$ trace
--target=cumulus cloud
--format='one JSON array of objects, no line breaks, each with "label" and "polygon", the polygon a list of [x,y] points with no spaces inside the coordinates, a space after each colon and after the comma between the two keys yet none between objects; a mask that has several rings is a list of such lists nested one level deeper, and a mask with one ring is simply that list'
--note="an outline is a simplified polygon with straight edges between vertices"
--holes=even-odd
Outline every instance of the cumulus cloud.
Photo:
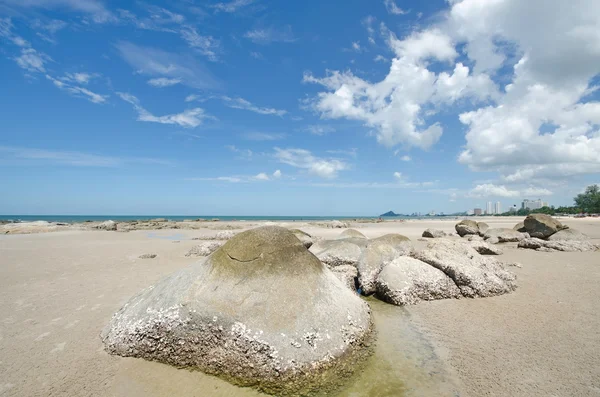
[{"label": "cumulus cloud", "polygon": [[282,177],[282,172],[279,170],[275,170],[273,174],[273,178],[278,179]]},{"label": "cumulus cloud", "polygon": [[275,158],[282,163],[298,168],[303,169],[314,175],[328,179],[332,179],[337,177],[339,172],[349,168],[345,162],[335,159],[325,159],[314,156],[310,151],[302,149],[285,149],[275,148]]},{"label": "cumulus cloud", "polygon": [[163,124],[169,124],[178,125],[185,128],[194,128],[202,124],[207,119],[212,117],[208,116],[202,108],[187,109],[181,113],[162,116],[156,116],[152,114],[144,108],[141,105],[137,97],[127,93],[117,92],[117,95],[123,100],[131,104],[138,113],[138,121],[153,122]]},{"label": "cumulus cloud", "polygon": [[553,195],[553,192],[545,188],[533,187],[528,187],[520,190],[507,188],[505,185],[485,184],[480,184],[469,191],[466,195],[467,197],[478,198],[496,197],[511,198],[534,196],[546,196]]},{"label": "cumulus cloud", "polygon": [[260,173],[253,177],[255,180],[262,181],[268,181],[270,180],[269,176],[265,173]]}]

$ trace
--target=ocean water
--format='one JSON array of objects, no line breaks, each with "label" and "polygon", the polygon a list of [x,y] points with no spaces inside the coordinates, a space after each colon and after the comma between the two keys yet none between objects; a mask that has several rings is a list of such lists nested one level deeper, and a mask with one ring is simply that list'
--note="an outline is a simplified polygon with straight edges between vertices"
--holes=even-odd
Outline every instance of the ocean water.
[{"label": "ocean water", "polygon": [[[380,217],[374,216],[243,216],[193,215],[180,216],[166,215],[112,215],[108,216],[104,215],[0,215],[0,220],[18,222],[16,221],[24,222],[41,221],[56,222],[73,223],[89,221],[104,221],[108,220],[119,221],[148,220],[150,219],[163,218],[173,221],[178,221],[198,219],[204,219],[209,220],[214,219],[218,219],[222,221],[317,221],[340,220],[363,219],[375,219]],[[394,217],[388,219],[402,219],[402,217]]]}]

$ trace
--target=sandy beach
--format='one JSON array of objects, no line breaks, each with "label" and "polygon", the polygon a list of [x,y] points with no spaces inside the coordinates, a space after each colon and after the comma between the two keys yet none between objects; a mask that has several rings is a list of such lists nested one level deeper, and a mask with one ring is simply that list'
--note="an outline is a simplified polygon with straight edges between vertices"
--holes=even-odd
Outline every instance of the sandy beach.
[{"label": "sandy beach", "polygon": [[[191,238],[210,236],[229,226],[248,228],[259,226],[259,222],[220,222],[195,230],[139,230],[126,233],[103,231],[74,230],[0,236],[0,357],[0,396],[261,396],[253,389],[239,388],[212,376],[137,359],[111,356],[104,351],[99,334],[114,313],[134,294],[172,272],[198,260],[184,255],[198,242]],[[516,248],[516,244],[503,244],[502,261],[520,263],[522,268],[510,268],[518,277],[518,289],[510,294],[489,298],[433,301],[401,308],[371,301],[379,332],[376,355],[339,396],[434,396],[445,395],[480,396],[600,396],[600,317],[596,307],[600,299],[600,252],[541,252]],[[456,220],[431,220],[351,224],[371,239],[389,233],[400,233],[412,239],[417,248],[427,243],[419,240],[423,230],[433,227],[452,233]],[[563,223],[588,235],[594,243],[600,243],[600,218],[567,219]],[[342,231],[304,222],[284,222],[282,226],[298,228],[321,238],[333,238]],[[492,227],[513,227],[521,218],[480,218]],[[142,254],[157,254],[154,259],[139,259]]]}]

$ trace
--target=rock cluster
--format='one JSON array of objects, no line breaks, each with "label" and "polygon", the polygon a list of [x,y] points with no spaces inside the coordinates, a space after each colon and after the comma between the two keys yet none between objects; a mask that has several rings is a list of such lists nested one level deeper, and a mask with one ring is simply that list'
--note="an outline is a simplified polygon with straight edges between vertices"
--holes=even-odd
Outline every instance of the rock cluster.
[{"label": "rock cluster", "polygon": [[[549,252],[558,251],[574,252],[577,251],[593,251],[598,249],[598,246],[589,242],[589,237],[582,233],[563,224],[557,220],[545,214],[531,214],[524,220],[522,228],[532,237],[521,240],[518,245],[519,248],[523,248]],[[516,225],[515,228],[522,226]]]}]

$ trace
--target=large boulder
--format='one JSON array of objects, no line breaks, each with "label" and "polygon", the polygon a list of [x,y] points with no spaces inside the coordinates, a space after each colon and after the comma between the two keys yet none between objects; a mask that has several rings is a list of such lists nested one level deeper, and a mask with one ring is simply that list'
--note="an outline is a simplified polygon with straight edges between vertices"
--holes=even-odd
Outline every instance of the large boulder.
[{"label": "large boulder", "polygon": [[484,255],[502,255],[504,251],[498,247],[489,243],[479,240],[472,240],[468,242],[469,246],[476,250],[479,254]]},{"label": "large boulder", "polygon": [[533,249],[538,251],[553,252],[557,251],[574,252],[595,251],[599,249],[600,247],[588,241],[566,240],[561,240],[549,241],[536,238],[529,238],[521,241],[518,245],[519,248]]},{"label": "large boulder", "polygon": [[409,257],[399,257],[383,268],[376,281],[377,297],[389,303],[400,306],[416,304],[426,299],[426,301],[440,299],[457,298],[461,297],[461,292],[452,279],[447,276],[441,271],[419,260]]},{"label": "large boulder", "polygon": [[332,273],[345,285],[354,292],[356,292],[356,282],[358,274],[356,267],[348,265],[342,265],[331,269]]},{"label": "large boulder", "polygon": [[585,241],[589,240],[589,237],[581,232],[575,229],[570,228],[568,229],[561,230],[550,236],[547,240],[550,241]]},{"label": "large boulder", "polygon": [[347,229],[342,232],[336,239],[340,240],[341,239],[353,238],[368,239],[365,235],[358,231],[354,229]]},{"label": "large boulder", "polygon": [[569,228],[550,216],[545,214],[529,214],[524,221],[525,230],[531,237],[545,239],[549,237],[560,230]]},{"label": "large boulder", "polygon": [[526,232],[524,221],[523,221],[521,222],[520,222],[513,227],[513,230],[520,232]]},{"label": "large boulder", "polygon": [[505,269],[502,263],[492,258],[480,255],[477,251],[463,242],[443,239],[437,239],[431,241],[425,250],[414,253],[412,256],[437,268],[453,279],[460,290],[462,295],[468,297],[485,297],[499,295],[511,292],[516,288],[516,276]]},{"label": "large boulder", "polygon": [[436,229],[427,228],[422,234],[422,237],[429,238],[439,238],[447,236],[445,235],[447,234],[443,231]]},{"label": "large boulder", "polygon": [[[322,262],[330,268],[345,265],[357,267],[359,259],[361,255],[363,247],[357,244],[349,238],[344,240],[322,240],[314,244],[310,247],[310,251]],[[363,241],[368,241],[360,239]]]},{"label": "large boulder", "polygon": [[291,229],[290,232],[292,232],[303,244],[306,248],[310,248],[313,244],[314,243],[313,239],[311,235],[301,230],[297,229]]},{"label": "large boulder", "polygon": [[487,223],[483,222],[477,222],[478,229],[480,237],[481,236],[483,236],[489,228],[489,226]]},{"label": "large boulder", "polygon": [[478,234],[479,232],[479,228],[477,222],[470,220],[463,220],[455,225],[455,229],[458,234],[462,237],[466,235],[473,234]]},{"label": "large boulder", "polygon": [[406,246],[406,242],[410,242],[409,238],[403,235],[395,233],[391,233],[391,234],[382,235],[382,236],[372,239],[371,242],[376,242],[385,243],[394,246]]},{"label": "large boulder", "polygon": [[413,250],[412,243],[408,239],[392,243],[393,238],[372,240],[367,247],[363,249],[357,264],[358,274],[358,283],[363,295],[370,295],[376,291],[376,281],[379,274],[385,266],[400,256],[410,255]]},{"label": "large boulder", "polygon": [[356,362],[362,362],[372,325],[369,307],[304,247],[302,243],[286,228],[267,226],[240,233],[206,259],[177,272],[138,294],[116,313],[102,333],[102,340],[108,353],[158,361],[180,367],[195,368],[245,386],[252,386],[274,395],[305,395],[329,389],[342,376],[348,376]]},{"label": "large boulder", "polygon": [[518,232],[512,229],[504,228],[494,228],[492,229],[488,229],[484,236],[485,240],[491,243],[495,243],[518,242],[530,236],[525,233]]}]

